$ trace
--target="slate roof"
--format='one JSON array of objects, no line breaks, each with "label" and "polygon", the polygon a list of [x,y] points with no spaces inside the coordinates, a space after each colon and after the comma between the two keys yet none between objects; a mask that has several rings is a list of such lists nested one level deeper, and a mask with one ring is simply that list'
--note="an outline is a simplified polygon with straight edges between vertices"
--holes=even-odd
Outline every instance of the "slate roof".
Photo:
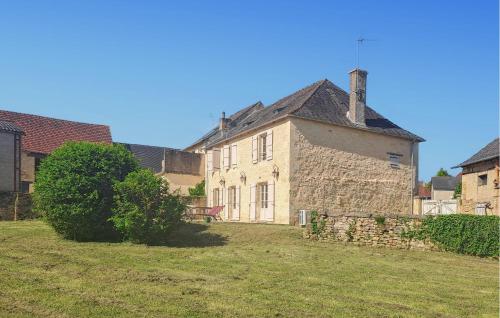
[{"label": "slate roof", "polygon": [[22,134],[23,132],[22,128],[11,122],[7,121],[0,120],[0,131],[5,131],[14,133],[18,134]]},{"label": "slate roof", "polygon": [[208,147],[212,146],[222,141],[233,137],[241,133],[252,130],[269,123],[283,118],[289,116],[315,120],[327,123],[366,130],[407,139],[413,140],[421,143],[424,139],[398,126],[375,111],[371,107],[367,106],[365,112],[366,126],[361,126],[353,123],[348,119],[346,115],[349,108],[349,94],[328,80],[324,79],[297,91],[290,95],[281,99],[269,106],[253,112],[244,118],[241,118],[237,124],[230,126],[226,131],[219,131],[216,127],[200,141],[205,141]]},{"label": "slate roof", "polygon": [[435,190],[442,190],[451,191],[455,190],[456,184],[460,181],[459,178],[451,176],[437,176],[431,178],[432,188]]},{"label": "slate roof", "polygon": [[[238,125],[243,120],[253,113],[264,109],[264,104],[259,101],[255,103],[244,108],[228,117],[229,121],[229,126],[234,127]],[[219,125],[215,127],[187,148],[189,148],[200,143],[202,143],[215,138],[219,131]]]},{"label": "slate roof", "polygon": [[149,169],[155,173],[160,173],[162,170],[162,162],[164,158],[164,151],[176,150],[175,149],[163,147],[143,145],[136,144],[120,143],[115,143],[122,145],[134,155],[139,162],[141,167]]},{"label": "slate roof", "polygon": [[496,138],[491,142],[484,147],[478,152],[471,157],[454,168],[461,167],[463,167],[480,162],[496,158],[500,157],[499,156],[499,138]]},{"label": "slate roof", "polygon": [[23,130],[25,135],[22,139],[22,149],[29,152],[44,154],[48,154],[60,146],[65,142],[70,141],[81,141],[96,142],[111,143],[112,139],[109,127],[104,125],[89,124],[40,116],[15,112],[0,110],[0,120],[11,122]]}]

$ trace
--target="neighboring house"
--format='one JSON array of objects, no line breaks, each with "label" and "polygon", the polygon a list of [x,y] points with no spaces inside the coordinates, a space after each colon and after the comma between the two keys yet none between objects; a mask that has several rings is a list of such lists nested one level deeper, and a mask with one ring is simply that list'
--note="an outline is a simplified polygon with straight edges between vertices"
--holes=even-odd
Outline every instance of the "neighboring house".
[{"label": "neighboring house", "polygon": [[499,215],[499,138],[496,138],[478,152],[455,168],[462,167],[462,183],[461,206],[461,212],[466,213],[472,213],[481,215],[486,214],[492,214]]},{"label": "neighboring house", "polygon": [[[64,143],[68,141],[78,141],[99,142],[111,144],[112,140],[109,126],[83,123],[15,112],[0,110],[0,120],[12,123],[24,131],[24,135],[21,139],[21,191],[24,192],[32,192],[35,179],[35,175],[41,160],[42,159]],[[1,171],[5,168],[0,167]],[[4,172],[0,171],[0,174]]]},{"label": "neighboring house", "polygon": [[122,143],[117,143],[122,145],[128,150],[133,153],[139,162],[141,167],[149,169],[155,174],[163,177],[168,181],[170,190],[174,191],[179,190],[181,195],[188,195],[188,188],[193,187],[204,179],[205,171],[204,155],[170,148],[152,146]]},{"label": "neighboring house", "polygon": [[431,198],[431,188],[426,186],[424,182],[419,182],[418,185],[417,197],[421,199],[425,199],[430,200]]},{"label": "neighboring house", "polygon": [[401,128],[379,114],[365,104],[367,71],[357,70],[350,72],[350,94],[344,91],[326,79],[315,83],[296,92],[267,107],[258,102],[227,118],[223,115],[218,126],[185,150],[206,153],[206,188],[209,206],[225,206],[223,215],[225,220],[248,222],[265,222],[292,224],[296,222],[299,209],[317,210],[321,213],[350,213],[365,212],[410,214],[412,209],[412,199],[418,178],[418,144],[425,140]]},{"label": "neighboring house", "polygon": [[454,193],[457,185],[460,181],[460,176],[455,177],[451,176],[436,176],[431,178],[431,200],[449,200],[453,199]]},{"label": "neighboring house", "polygon": [[0,120],[0,192],[16,192],[20,190],[21,185],[20,181],[21,173],[21,139],[24,131],[18,126],[11,122]]}]

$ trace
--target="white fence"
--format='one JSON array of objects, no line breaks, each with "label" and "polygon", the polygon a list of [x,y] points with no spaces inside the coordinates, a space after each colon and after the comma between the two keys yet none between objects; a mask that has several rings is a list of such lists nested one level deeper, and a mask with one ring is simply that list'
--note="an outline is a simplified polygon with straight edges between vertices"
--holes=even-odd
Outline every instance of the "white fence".
[{"label": "white fence", "polygon": [[457,213],[457,207],[458,203],[457,200],[422,200],[422,215],[432,215],[449,214],[453,214]]}]

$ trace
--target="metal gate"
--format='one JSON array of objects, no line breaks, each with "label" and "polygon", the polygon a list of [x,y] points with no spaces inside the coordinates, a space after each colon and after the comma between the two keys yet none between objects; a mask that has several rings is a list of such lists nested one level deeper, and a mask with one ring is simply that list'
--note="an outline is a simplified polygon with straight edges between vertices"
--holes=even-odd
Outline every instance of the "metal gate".
[{"label": "metal gate", "polygon": [[457,213],[457,200],[423,200],[422,205],[422,211],[423,215],[434,215],[449,214],[453,214]]}]

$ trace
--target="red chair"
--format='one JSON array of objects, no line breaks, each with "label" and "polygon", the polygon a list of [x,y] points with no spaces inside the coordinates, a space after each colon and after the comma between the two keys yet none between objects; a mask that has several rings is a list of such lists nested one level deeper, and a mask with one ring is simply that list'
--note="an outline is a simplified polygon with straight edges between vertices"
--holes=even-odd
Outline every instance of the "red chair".
[{"label": "red chair", "polygon": [[206,216],[212,217],[213,219],[217,221],[221,221],[223,220],[221,216],[220,217],[220,213],[224,208],[224,206],[216,206],[212,208],[206,213]]}]

